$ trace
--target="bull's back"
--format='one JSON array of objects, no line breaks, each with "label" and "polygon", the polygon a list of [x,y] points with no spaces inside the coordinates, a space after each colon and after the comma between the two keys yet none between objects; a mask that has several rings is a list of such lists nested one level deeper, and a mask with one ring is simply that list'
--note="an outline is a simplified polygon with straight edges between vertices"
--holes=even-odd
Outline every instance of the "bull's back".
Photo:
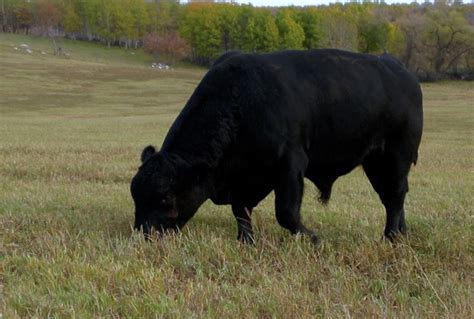
[{"label": "bull's back", "polygon": [[[269,163],[275,158],[283,156],[286,150],[300,148],[306,152],[313,167],[326,170],[335,166],[338,174],[343,174],[359,164],[368,153],[377,148],[383,147],[388,137],[399,132],[410,131],[408,135],[421,136],[421,92],[416,79],[407,72],[404,67],[386,57],[382,58],[336,50],[315,50],[311,51],[289,51],[264,55],[246,56],[247,64],[254,64],[255,83],[248,81],[246,89],[250,92],[259,92],[256,103],[246,103],[242,105],[245,115],[243,119],[244,135],[243,142],[263,157],[268,157],[264,162]],[[409,142],[417,147],[419,140]]]}]

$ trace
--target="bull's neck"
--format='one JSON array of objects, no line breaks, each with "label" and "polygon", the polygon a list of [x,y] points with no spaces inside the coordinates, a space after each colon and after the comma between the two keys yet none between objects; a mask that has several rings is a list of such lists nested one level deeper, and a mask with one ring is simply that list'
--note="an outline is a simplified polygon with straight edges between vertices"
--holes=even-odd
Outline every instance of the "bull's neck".
[{"label": "bull's neck", "polygon": [[235,138],[237,129],[237,121],[234,115],[235,113],[232,106],[224,103],[215,103],[207,98],[206,103],[201,103],[193,102],[193,96],[173,124],[165,139],[162,148],[162,152],[176,155],[185,162],[192,166],[197,165],[203,165],[213,169],[218,166],[224,154]]}]

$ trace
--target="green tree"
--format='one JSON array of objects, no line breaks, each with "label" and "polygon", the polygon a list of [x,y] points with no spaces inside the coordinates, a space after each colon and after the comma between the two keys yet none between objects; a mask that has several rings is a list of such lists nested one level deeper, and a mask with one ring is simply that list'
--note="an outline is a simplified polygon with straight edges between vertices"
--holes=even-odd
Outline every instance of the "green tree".
[{"label": "green tree", "polygon": [[16,29],[23,29],[26,35],[29,33],[29,30],[32,25],[34,21],[33,10],[33,5],[26,1],[20,1],[13,4],[13,18],[13,31],[16,32]]},{"label": "green tree", "polygon": [[305,39],[305,34],[303,29],[297,22],[294,18],[294,11],[290,9],[282,9],[278,11],[276,18],[276,23],[279,30],[280,38],[280,49],[302,49],[304,48],[303,44]]},{"label": "green tree", "polygon": [[299,11],[297,16],[299,23],[302,27],[305,35],[305,39],[303,45],[306,49],[310,49],[317,48],[321,46],[321,41],[323,36],[322,27],[322,16],[321,11],[313,7],[309,7]]},{"label": "green tree", "polygon": [[401,15],[395,22],[402,37],[401,43],[401,48],[397,55],[406,66],[414,72],[420,66],[420,62],[423,63],[421,55],[422,51],[421,34],[424,23],[424,17],[422,11],[416,9],[412,9]]},{"label": "green tree", "polygon": [[392,22],[391,22],[387,24],[388,32],[388,36],[386,44],[386,50],[391,54],[398,56],[400,56],[402,51],[403,51],[404,45],[404,41],[405,41],[402,30],[401,29],[396,23]]},{"label": "green tree", "polygon": [[180,32],[182,37],[191,45],[192,59],[196,62],[203,64],[207,64],[214,59],[218,57],[222,50],[222,34],[220,28],[220,21],[218,12],[212,4],[198,3],[187,5],[184,14],[181,24]]},{"label": "green tree", "polygon": [[146,30],[150,20],[146,4],[143,0],[130,0],[130,10],[132,22],[131,25],[131,38],[134,42],[135,48],[138,48],[139,40],[143,38],[146,32]]},{"label": "green tree", "polygon": [[106,41],[108,47],[111,47],[111,42],[113,38],[113,28],[112,23],[113,25],[112,17],[113,5],[112,1],[106,0],[100,0],[99,2],[96,21],[99,23],[96,25],[97,29],[96,29],[99,36]]},{"label": "green tree", "polygon": [[67,5],[65,12],[63,24],[64,24],[64,28],[65,32],[70,33],[78,33],[82,31],[82,25],[80,16],[77,14],[73,3],[72,2]]},{"label": "green tree", "polygon": [[6,0],[0,0],[0,4],[2,27],[2,31],[5,32],[8,24],[8,19],[7,12],[5,4]]},{"label": "green tree", "polygon": [[388,22],[383,19],[383,17],[374,14],[373,12],[369,11],[359,17],[358,22],[358,44],[360,52],[369,53],[373,53],[380,52],[386,50],[389,38],[390,30]]},{"label": "green tree", "polygon": [[175,0],[152,0],[148,5],[147,9],[149,17],[150,31],[160,33],[164,33],[178,30],[178,21],[182,6],[180,6],[179,1]]},{"label": "green tree", "polygon": [[214,7],[218,10],[219,20],[219,27],[221,34],[222,38],[221,42],[223,51],[233,50],[239,48],[240,43],[239,42],[240,38],[238,34],[237,30],[239,30],[239,16],[241,11],[241,7],[230,4],[222,4]]},{"label": "green tree", "polygon": [[0,0],[0,18],[1,30],[4,32],[12,32],[16,33],[18,29],[22,29],[27,34],[34,22],[33,19],[33,3],[26,0]]},{"label": "green tree", "polygon": [[256,50],[255,44],[256,28],[255,13],[255,9],[251,6],[246,5],[239,8],[238,13],[236,20],[235,27],[231,31],[231,36],[238,49],[247,52],[255,52]]},{"label": "green tree", "polygon": [[271,12],[265,9],[255,9],[255,20],[254,51],[259,52],[269,52],[277,50],[279,47],[280,40],[279,37],[279,31],[274,18],[271,14]]},{"label": "green tree", "polygon": [[36,18],[36,22],[42,29],[45,35],[51,38],[53,45],[53,50],[55,55],[59,55],[61,51],[56,42],[54,28],[57,28],[62,18],[61,12],[57,5],[55,5],[52,1],[46,0],[40,0],[35,4]]},{"label": "green tree", "polygon": [[340,6],[331,6],[323,11],[321,25],[322,37],[321,35],[320,47],[327,48],[335,48],[353,51],[357,51],[357,26],[352,15],[343,11]]},{"label": "green tree", "polygon": [[456,10],[450,10],[447,6],[441,7],[428,11],[422,33],[422,40],[428,55],[429,61],[432,61],[432,67],[436,73],[443,73],[447,71],[457,71],[463,56],[471,54],[474,49],[474,26],[470,24],[462,13]]},{"label": "green tree", "polygon": [[96,29],[95,20],[97,16],[96,11],[98,7],[98,0],[70,0],[66,5],[64,17],[64,23],[65,31],[71,35],[75,38],[78,36],[83,39],[92,40],[92,34]]},{"label": "green tree", "polygon": [[129,42],[128,40],[133,37],[134,29],[134,24],[132,12],[129,10],[130,0],[98,0],[97,10],[91,20],[96,22],[94,29],[97,34],[105,41],[109,48],[113,42],[123,42],[127,47]]}]

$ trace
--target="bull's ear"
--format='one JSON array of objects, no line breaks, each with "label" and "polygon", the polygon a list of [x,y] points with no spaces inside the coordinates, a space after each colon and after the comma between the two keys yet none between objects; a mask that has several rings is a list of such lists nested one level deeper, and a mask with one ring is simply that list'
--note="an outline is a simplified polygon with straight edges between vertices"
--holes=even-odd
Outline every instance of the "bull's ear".
[{"label": "bull's ear", "polygon": [[141,159],[142,163],[143,163],[149,159],[152,156],[156,153],[156,150],[154,146],[150,145],[146,147],[145,147],[141,154]]}]

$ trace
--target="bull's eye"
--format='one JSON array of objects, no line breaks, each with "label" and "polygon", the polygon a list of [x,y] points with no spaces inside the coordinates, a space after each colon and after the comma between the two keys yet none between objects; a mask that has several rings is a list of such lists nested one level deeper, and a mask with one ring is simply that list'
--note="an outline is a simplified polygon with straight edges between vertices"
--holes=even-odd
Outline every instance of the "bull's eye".
[{"label": "bull's eye", "polygon": [[169,209],[172,207],[172,202],[170,198],[166,197],[161,197],[157,203],[160,209],[164,210]]}]

